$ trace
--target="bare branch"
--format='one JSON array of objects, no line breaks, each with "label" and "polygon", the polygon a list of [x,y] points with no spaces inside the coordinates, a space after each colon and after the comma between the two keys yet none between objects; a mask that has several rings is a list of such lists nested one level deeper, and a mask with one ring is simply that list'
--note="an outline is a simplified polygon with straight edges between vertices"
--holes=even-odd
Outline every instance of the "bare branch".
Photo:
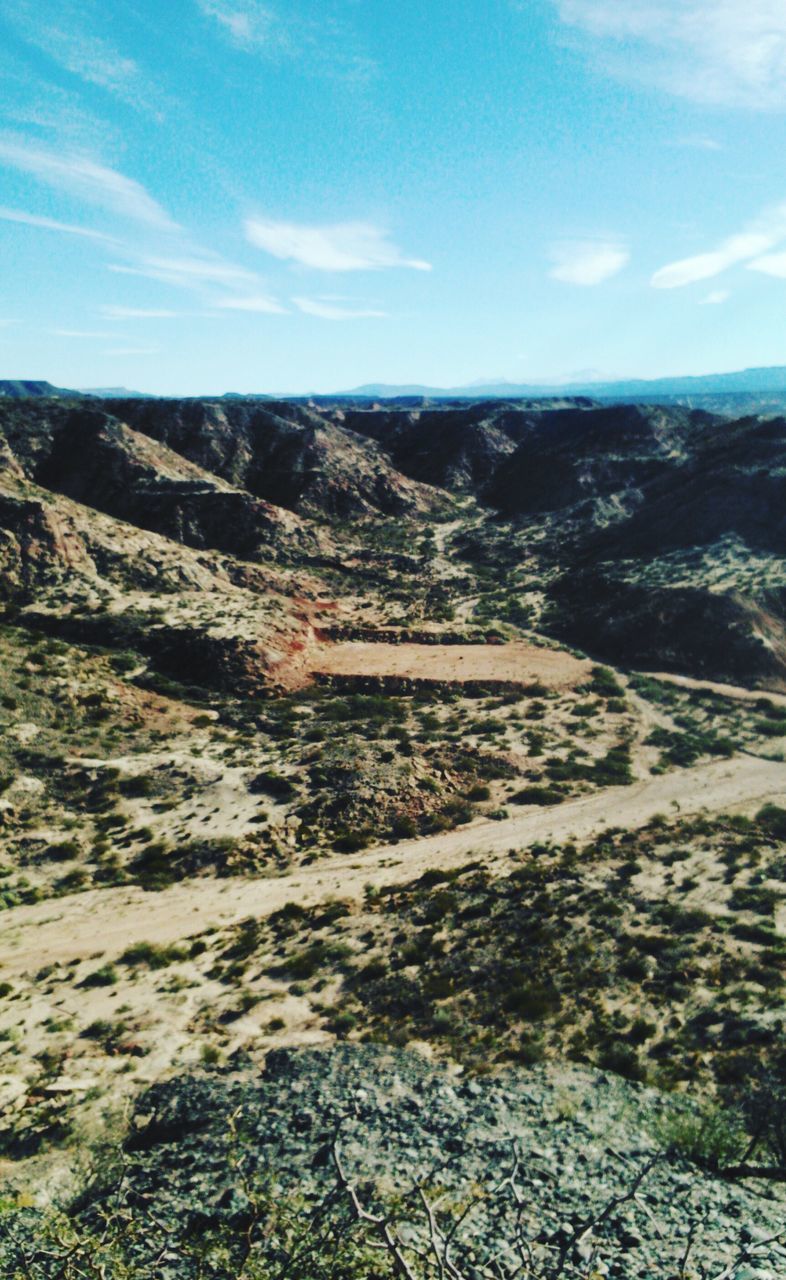
[{"label": "bare branch", "polygon": [[391,1257],[397,1274],[404,1280],[418,1280],[404,1256],[388,1219],[380,1215],[375,1215],[366,1210],[361,1204],[354,1186],[349,1180],[343,1167],[338,1150],[338,1139],[336,1138],[331,1145],[331,1153],[339,1185],[349,1200],[354,1216],[358,1222],[365,1222],[377,1232]]}]

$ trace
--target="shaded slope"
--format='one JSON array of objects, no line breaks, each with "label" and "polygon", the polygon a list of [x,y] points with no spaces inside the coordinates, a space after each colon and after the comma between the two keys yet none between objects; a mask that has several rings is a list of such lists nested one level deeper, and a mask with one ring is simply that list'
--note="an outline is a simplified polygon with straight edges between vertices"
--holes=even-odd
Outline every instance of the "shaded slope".
[{"label": "shaded slope", "polygon": [[269,502],[306,514],[339,518],[376,514],[426,513],[445,504],[439,495],[399,474],[382,448],[371,440],[323,418],[306,407],[282,402],[231,401],[218,403],[203,401],[131,401],[106,401],[108,410],[137,430],[169,446],[193,463]]},{"label": "shaded slope", "polygon": [[292,513],[255,497],[200,469],[167,447],[98,412],[76,416],[57,436],[47,460],[37,469],[37,481],[80,502],[193,547],[210,547],[248,559],[269,557],[271,550],[290,546],[305,552],[316,548],[318,540],[307,524]]},{"label": "shaded slope", "polygon": [[642,489],[660,477],[671,477],[689,460],[693,435],[709,421],[707,415],[678,410],[628,405],[584,410],[567,410],[544,414],[527,435],[511,459],[494,475],[485,495],[490,504],[509,516],[553,511],[590,500]]}]

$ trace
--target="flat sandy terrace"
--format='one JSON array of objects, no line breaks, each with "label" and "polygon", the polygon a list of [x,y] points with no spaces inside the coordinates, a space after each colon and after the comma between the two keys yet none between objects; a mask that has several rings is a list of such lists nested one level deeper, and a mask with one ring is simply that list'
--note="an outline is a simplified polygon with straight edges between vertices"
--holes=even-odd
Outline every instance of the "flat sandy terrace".
[{"label": "flat sandy terrace", "polygon": [[550,689],[572,688],[589,676],[592,664],[562,651],[539,647],[522,642],[497,645],[433,645],[409,643],[374,643],[360,641],[317,646],[309,656],[309,668],[314,675],[350,677],[354,676],[454,683],[473,682],[503,682],[515,685],[541,684]]}]

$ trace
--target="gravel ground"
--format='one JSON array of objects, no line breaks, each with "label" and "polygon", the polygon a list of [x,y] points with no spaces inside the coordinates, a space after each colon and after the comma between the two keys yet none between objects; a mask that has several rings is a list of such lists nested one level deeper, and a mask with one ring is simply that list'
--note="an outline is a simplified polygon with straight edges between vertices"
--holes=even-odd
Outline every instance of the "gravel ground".
[{"label": "gravel ground", "polygon": [[[516,1069],[497,1077],[466,1080],[410,1051],[341,1045],[327,1050],[279,1051],[269,1056],[264,1074],[246,1067],[229,1074],[210,1070],[155,1086],[142,1098],[133,1122],[128,1180],[138,1205],[154,1205],[157,1222],[178,1222],[195,1231],[242,1215],[247,1206],[232,1169],[231,1116],[235,1116],[247,1177],[263,1173],[283,1196],[295,1189],[309,1201],[324,1197],[337,1180],[331,1150],[334,1138],[349,1180],[357,1184],[362,1203],[372,1209],[421,1180],[454,1204],[499,1187],[511,1172],[517,1150],[519,1207],[509,1184],[485,1196],[464,1220],[454,1245],[461,1274],[471,1280],[495,1257],[499,1276],[515,1275],[522,1262],[516,1223],[532,1247],[533,1276],[553,1276],[562,1255],[564,1277],[673,1280],[679,1277],[781,1280],[786,1276],[786,1241],[766,1244],[767,1238],[786,1228],[786,1200],[779,1189],[732,1185],[681,1162],[661,1158],[644,1177],[634,1196],[617,1205],[659,1152],[652,1130],[673,1101],[651,1090],[601,1072],[571,1066]],[[422,1239],[423,1219],[413,1202],[400,1201],[394,1215],[403,1241]],[[687,1266],[680,1267],[692,1230],[694,1239]]]}]

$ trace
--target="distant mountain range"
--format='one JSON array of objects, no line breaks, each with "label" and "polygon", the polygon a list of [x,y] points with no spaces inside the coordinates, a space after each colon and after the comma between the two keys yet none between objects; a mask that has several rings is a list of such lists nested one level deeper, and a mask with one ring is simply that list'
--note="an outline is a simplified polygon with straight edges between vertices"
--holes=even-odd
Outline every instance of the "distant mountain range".
[{"label": "distant mountain range", "polygon": [[24,399],[38,397],[60,398],[77,396],[82,393],[67,390],[57,387],[45,380],[0,380],[0,397],[16,399]]},{"label": "distant mountain range", "polygon": [[31,398],[65,398],[69,399],[84,397],[109,398],[154,398],[147,393],[131,390],[124,387],[113,387],[69,389],[56,386],[45,380],[0,380],[0,397],[16,399]]},{"label": "distant mountain range", "polygon": [[473,400],[499,398],[507,399],[581,396],[599,400],[647,400],[699,395],[786,393],[786,366],[773,366],[736,372],[690,376],[666,377],[652,380],[636,379],[605,382],[579,382],[564,384],[513,383],[508,381],[481,383],[449,388],[439,388],[416,384],[399,386],[379,383],[366,384],[335,395],[350,397],[381,399],[412,397],[435,399],[466,399]]},{"label": "distant mountain range", "polygon": [[[492,382],[440,388],[421,384],[398,384],[371,383],[329,394],[285,395],[275,398],[323,403],[345,400],[435,401],[530,400],[587,398],[597,402],[675,403],[727,414],[786,411],[786,366],[771,366],[726,373],[602,382],[577,382],[566,384]],[[20,398],[35,397],[69,398],[87,396],[105,399],[154,399],[150,394],[121,387],[105,387],[70,390],[55,386],[44,380],[0,380],[0,397]],[[269,392],[242,393],[229,392],[205,398],[233,400],[272,399]]]},{"label": "distant mountain range", "polygon": [[116,387],[84,388],[80,390],[80,394],[102,398],[145,399],[156,398],[148,393],[138,391],[121,386]]}]

